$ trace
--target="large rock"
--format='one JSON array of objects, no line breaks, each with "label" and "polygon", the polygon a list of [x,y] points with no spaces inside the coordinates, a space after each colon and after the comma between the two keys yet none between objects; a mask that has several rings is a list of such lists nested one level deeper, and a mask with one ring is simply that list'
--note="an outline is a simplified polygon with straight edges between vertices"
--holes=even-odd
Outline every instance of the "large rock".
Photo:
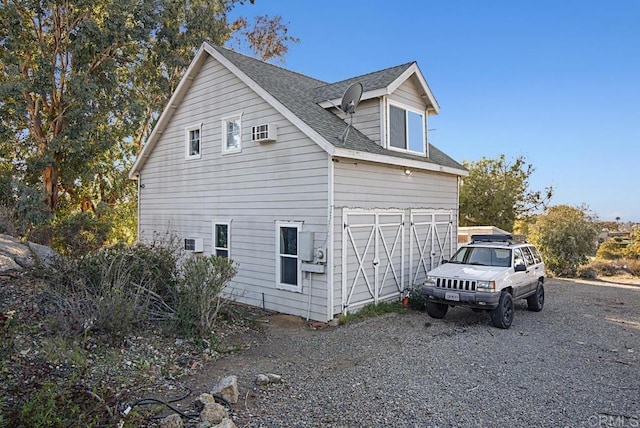
[{"label": "large rock", "polygon": [[18,271],[22,270],[22,267],[16,263],[13,259],[2,254],[0,254],[0,273],[2,273],[12,271]]},{"label": "large rock", "polygon": [[228,376],[220,380],[218,384],[212,389],[211,394],[214,395],[218,395],[222,397],[234,405],[238,402],[239,394],[237,382],[237,377],[234,375]]},{"label": "large rock", "polygon": [[30,269],[40,264],[48,266],[54,261],[56,254],[51,248],[41,245],[29,242],[23,243],[15,238],[8,235],[0,234],[0,272],[19,271],[25,269]]}]

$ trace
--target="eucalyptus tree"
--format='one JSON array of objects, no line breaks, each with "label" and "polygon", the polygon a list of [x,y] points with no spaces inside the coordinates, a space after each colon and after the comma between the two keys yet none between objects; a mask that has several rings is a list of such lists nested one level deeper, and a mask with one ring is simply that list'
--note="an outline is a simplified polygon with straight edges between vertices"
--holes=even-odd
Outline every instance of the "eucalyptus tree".
[{"label": "eucalyptus tree", "polygon": [[126,177],[129,166],[178,83],[196,50],[204,39],[222,46],[233,37],[246,37],[250,46],[269,42],[272,49],[264,51],[274,57],[285,55],[288,44],[298,41],[286,34],[286,26],[276,17],[254,22],[252,26],[243,18],[230,21],[230,13],[236,6],[251,3],[240,0],[0,0],[0,160],[4,171],[25,186],[41,187],[43,208],[51,215],[80,209],[100,214],[100,205],[113,207],[119,203],[129,203],[136,194]]}]

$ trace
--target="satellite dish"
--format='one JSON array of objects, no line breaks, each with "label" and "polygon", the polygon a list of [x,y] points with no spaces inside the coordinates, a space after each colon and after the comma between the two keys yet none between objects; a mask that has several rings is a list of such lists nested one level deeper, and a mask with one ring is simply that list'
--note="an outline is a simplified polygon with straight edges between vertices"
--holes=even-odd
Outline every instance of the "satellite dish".
[{"label": "satellite dish", "polygon": [[344,94],[343,93],[340,109],[345,113],[350,115],[350,123],[339,137],[339,140],[344,144],[348,136],[350,130],[352,126],[353,116],[360,101],[363,93],[363,86],[360,82],[356,82],[348,87]]},{"label": "satellite dish", "polygon": [[341,109],[344,113],[351,114],[355,113],[356,108],[360,101],[363,91],[363,85],[358,82],[349,86],[343,95],[341,103]]}]

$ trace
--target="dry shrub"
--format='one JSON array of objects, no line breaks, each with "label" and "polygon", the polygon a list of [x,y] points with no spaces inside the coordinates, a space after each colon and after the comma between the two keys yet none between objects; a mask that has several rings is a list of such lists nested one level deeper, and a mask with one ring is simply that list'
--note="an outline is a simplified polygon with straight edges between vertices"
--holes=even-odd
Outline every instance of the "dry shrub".
[{"label": "dry shrub", "polygon": [[172,319],[174,314],[171,304],[175,298],[176,270],[177,253],[173,249],[158,245],[137,244],[132,246],[119,245],[88,254],[80,258],[60,257],[52,267],[44,273],[50,285],[49,290],[41,295],[40,302],[45,312],[51,316],[51,327],[66,336],[73,336],[92,331],[102,332],[115,337],[123,337],[135,327],[146,322]]},{"label": "dry shrub", "polygon": [[610,260],[605,260],[600,258],[596,258],[589,263],[586,267],[592,269],[596,272],[598,276],[610,276],[627,275],[640,276],[640,260],[625,258]]}]

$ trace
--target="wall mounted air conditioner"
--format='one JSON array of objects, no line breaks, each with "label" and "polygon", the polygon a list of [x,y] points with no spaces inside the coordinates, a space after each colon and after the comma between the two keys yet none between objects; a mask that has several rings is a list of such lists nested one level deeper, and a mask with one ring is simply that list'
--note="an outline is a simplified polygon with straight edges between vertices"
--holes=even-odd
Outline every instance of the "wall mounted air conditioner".
[{"label": "wall mounted air conditioner", "polygon": [[277,126],[272,123],[267,123],[262,125],[252,126],[252,141],[261,143],[268,142],[273,142],[277,140]]},{"label": "wall mounted air conditioner", "polygon": [[188,252],[192,252],[197,253],[203,252],[203,238],[185,238],[184,241],[184,250]]}]

